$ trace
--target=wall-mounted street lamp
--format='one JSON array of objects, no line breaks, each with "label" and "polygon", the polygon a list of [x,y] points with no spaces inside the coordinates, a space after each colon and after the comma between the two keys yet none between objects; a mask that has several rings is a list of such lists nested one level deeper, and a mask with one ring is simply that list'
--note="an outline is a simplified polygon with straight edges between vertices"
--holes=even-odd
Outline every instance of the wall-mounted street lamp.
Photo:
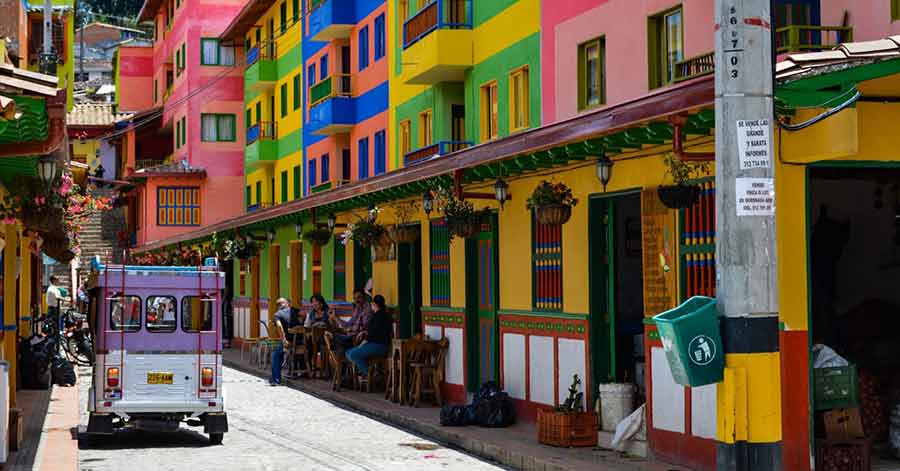
[{"label": "wall-mounted street lamp", "polygon": [[597,176],[601,183],[603,187],[604,193],[611,178],[613,163],[606,155],[602,155],[597,159],[596,166]]}]

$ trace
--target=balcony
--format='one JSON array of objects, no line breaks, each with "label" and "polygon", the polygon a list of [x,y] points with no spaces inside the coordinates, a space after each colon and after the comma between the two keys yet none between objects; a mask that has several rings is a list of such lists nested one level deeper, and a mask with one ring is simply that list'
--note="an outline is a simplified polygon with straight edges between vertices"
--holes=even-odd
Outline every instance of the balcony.
[{"label": "balcony", "polygon": [[853,41],[853,27],[835,26],[795,25],[776,28],[775,45],[779,54],[788,53],[797,53],[821,51],[833,48],[842,43]]},{"label": "balcony", "polygon": [[254,170],[275,162],[278,160],[276,123],[270,122],[259,122],[247,128],[247,145],[245,149],[245,167]]},{"label": "balcony", "polygon": [[472,0],[434,0],[405,22],[403,29],[403,46],[402,61],[404,65],[402,78],[406,83],[429,85],[445,81],[458,82],[463,81],[465,71],[473,66]]},{"label": "balcony", "polygon": [[309,0],[309,38],[314,41],[328,41],[348,38],[356,22],[355,15],[355,0]]},{"label": "balcony", "polygon": [[256,45],[247,52],[246,59],[247,65],[244,76],[245,90],[256,91],[262,91],[273,87],[278,78],[276,63],[276,43],[273,41],[265,41]]},{"label": "balcony", "polygon": [[312,133],[318,135],[331,135],[348,132],[353,126],[355,122],[355,105],[352,96],[352,76],[344,74],[339,74],[328,77],[309,88],[309,93],[311,109],[310,110],[309,127]]},{"label": "balcony", "polygon": [[698,77],[714,73],[715,69],[714,52],[709,52],[675,63],[675,72],[673,80],[676,83],[692,79]]},{"label": "balcony", "polygon": [[263,202],[265,203],[259,203],[251,205],[248,205],[246,209],[248,213],[256,211],[262,209],[266,209],[274,206],[274,204],[267,202]]},{"label": "balcony", "polygon": [[408,166],[420,163],[454,152],[470,147],[474,143],[467,141],[440,141],[430,145],[407,153],[404,157],[404,165]]}]

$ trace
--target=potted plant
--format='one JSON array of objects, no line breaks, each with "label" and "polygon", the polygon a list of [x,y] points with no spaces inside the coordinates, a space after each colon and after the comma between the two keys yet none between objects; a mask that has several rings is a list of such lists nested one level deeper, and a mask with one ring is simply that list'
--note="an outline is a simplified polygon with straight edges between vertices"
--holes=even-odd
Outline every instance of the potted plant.
[{"label": "potted plant", "polygon": [[454,237],[469,238],[474,237],[480,231],[482,220],[483,212],[475,210],[474,205],[470,202],[464,199],[457,198],[456,194],[451,190],[444,187],[438,187],[434,192],[436,205],[444,215],[446,221],[448,225],[451,239]]},{"label": "potted plant", "polygon": [[303,240],[310,242],[315,245],[319,246],[323,246],[328,244],[332,237],[332,231],[323,227],[315,227],[303,232],[302,236]]},{"label": "potted plant", "polygon": [[419,231],[417,227],[409,224],[413,216],[418,212],[419,206],[415,201],[409,201],[394,205],[396,224],[391,229],[391,239],[397,243],[414,243],[419,237]]},{"label": "potted plant", "polygon": [[562,404],[553,409],[538,409],[538,441],[544,444],[562,447],[593,447],[597,445],[597,414],[592,411],[585,411],[583,405],[583,393],[579,391],[581,381],[576,373],[568,390],[568,397]]},{"label": "potted plant", "polygon": [[387,229],[382,225],[377,222],[377,215],[380,210],[376,207],[369,210],[367,217],[357,217],[357,222],[348,224],[347,228],[341,236],[343,244],[347,244],[350,240],[357,242],[364,248],[368,248],[376,245],[383,246],[390,241]]},{"label": "potted plant", "polygon": [[578,199],[574,197],[571,188],[561,182],[555,183],[545,180],[536,187],[531,196],[527,199],[526,205],[528,209],[534,211],[535,216],[540,223],[546,225],[561,225],[566,223],[570,219],[572,208],[578,203]]},{"label": "potted plant", "polygon": [[674,184],[659,186],[657,192],[660,199],[665,206],[671,209],[680,209],[689,207],[696,203],[699,197],[701,188],[697,185],[692,184],[688,182],[709,173],[709,162],[689,162],[678,158],[675,154],[670,152],[665,154],[663,158],[667,168],[666,175],[671,175]]}]

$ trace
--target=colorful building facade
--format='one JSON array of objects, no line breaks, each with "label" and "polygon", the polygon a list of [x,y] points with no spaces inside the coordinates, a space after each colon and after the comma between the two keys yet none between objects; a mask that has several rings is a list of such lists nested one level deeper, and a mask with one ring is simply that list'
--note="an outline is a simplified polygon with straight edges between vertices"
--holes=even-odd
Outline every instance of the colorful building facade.
[{"label": "colorful building facade", "polygon": [[[116,80],[121,90],[131,89],[119,94],[120,106],[134,108],[146,105],[146,93],[152,91],[151,108],[133,109],[138,112],[121,135],[122,177],[137,182],[137,189],[131,194],[129,227],[137,244],[163,239],[201,226],[218,222],[241,213],[241,194],[233,189],[243,186],[243,141],[238,137],[244,135],[243,80],[241,70],[234,65],[243,62],[242,49],[220,44],[219,36],[240,9],[244,2],[161,1],[151,0],[143,5],[137,21],[153,23],[152,61],[148,60],[146,48],[122,48],[119,53]],[[130,85],[145,85],[143,96],[132,94],[134,89]]]},{"label": "colorful building facade", "polygon": [[[139,249],[162,250],[179,243],[209,244],[211,238],[257,238],[261,250],[250,259],[233,261],[236,339],[265,336],[270,300],[283,295],[297,304],[317,292],[344,311],[350,292],[371,280],[375,292],[384,295],[396,316],[398,336],[420,333],[450,339],[444,397],[460,403],[485,380],[497,380],[516,401],[523,418],[532,420],[538,408],[559,404],[576,373],[582,379],[586,407],[593,407],[599,383],[634,383],[646,406],[647,450],[654,457],[698,469],[716,469],[717,457],[753,458],[750,469],[811,469],[815,447],[815,410],[810,383],[811,300],[809,232],[818,219],[807,205],[824,179],[840,179],[833,167],[895,168],[891,134],[887,129],[890,103],[897,75],[892,41],[840,47],[837,62],[854,71],[835,75],[812,69],[810,80],[779,76],[778,95],[798,123],[823,111],[803,108],[841,98],[850,85],[873,98],[803,131],[779,130],[777,174],[780,317],[762,328],[763,340],[750,351],[729,351],[726,382],[697,388],[681,387],[672,377],[652,316],[694,295],[715,296],[715,167],[699,175],[700,198],[687,208],[670,209],[662,205],[656,188],[671,183],[664,159],[713,152],[713,1],[655,2],[600,1],[542,2],[528,0],[488,2],[392,0],[358,12],[361,3],[332,0],[305,4],[301,87],[303,161],[289,198],[267,200],[282,204]],[[810,66],[814,58],[795,53],[831,49],[843,43],[881,39],[893,30],[892,11],[885,2],[839,6],[799,0],[775,2],[776,46],[784,69]],[[437,185],[451,189],[488,212],[472,238],[451,237],[440,211],[403,210]],[[388,97],[384,164],[374,154],[368,119],[382,119],[377,107],[360,109],[382,85],[366,75],[383,57],[364,51],[360,38],[384,28]],[[525,201],[543,180],[566,183],[579,201],[565,225],[549,227],[538,223]],[[343,225],[365,217],[370,207],[380,208],[379,223],[409,229],[415,236],[398,239],[384,253],[337,240]],[[248,28],[250,50],[287,8],[273,2],[259,13],[260,36]],[[249,183],[247,206],[266,201],[266,178],[277,190],[281,170]],[[320,246],[302,235],[321,226],[334,214],[333,239]],[[498,179],[507,183],[510,199],[501,205],[490,196]],[[884,51],[878,67],[855,69]],[[612,165],[611,179],[602,181],[599,165]],[[350,152],[350,179],[344,177],[344,149]],[[248,113],[258,117],[256,102],[248,100]],[[293,77],[275,76],[291,90]],[[371,61],[361,71],[360,54]]]}]

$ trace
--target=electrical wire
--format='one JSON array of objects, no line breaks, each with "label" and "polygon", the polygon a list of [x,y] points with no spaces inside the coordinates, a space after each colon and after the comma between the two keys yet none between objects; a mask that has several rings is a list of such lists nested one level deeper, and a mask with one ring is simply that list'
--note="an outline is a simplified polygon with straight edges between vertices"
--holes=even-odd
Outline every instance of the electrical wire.
[{"label": "electrical wire", "polygon": [[798,131],[811,126],[847,108],[857,102],[857,100],[861,97],[861,93],[857,90],[855,94],[844,102],[836,107],[830,109],[810,119],[800,123],[795,124],[791,124],[778,120],[779,127],[789,131]]}]

